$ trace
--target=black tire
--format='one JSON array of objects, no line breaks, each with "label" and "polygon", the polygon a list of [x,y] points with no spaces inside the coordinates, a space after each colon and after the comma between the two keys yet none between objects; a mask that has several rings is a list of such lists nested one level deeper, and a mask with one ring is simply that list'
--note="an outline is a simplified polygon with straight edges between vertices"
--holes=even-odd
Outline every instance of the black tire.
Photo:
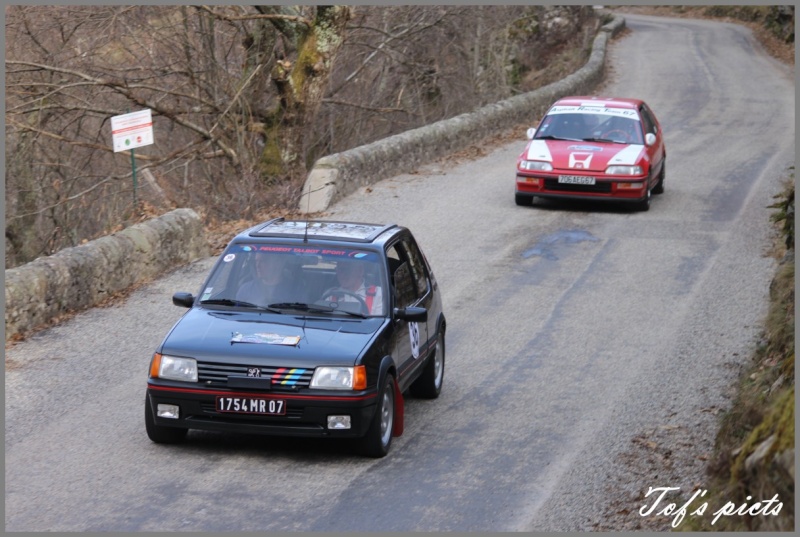
[{"label": "black tire", "polygon": [[436,346],[434,352],[428,359],[421,376],[415,380],[410,387],[411,394],[418,397],[429,399],[436,399],[440,394],[443,382],[445,363],[445,346],[444,335],[441,331],[437,337]]},{"label": "black tire", "polygon": [[147,398],[145,404],[145,425],[148,436],[153,443],[166,444],[174,444],[183,442],[187,435],[189,429],[181,428],[173,428],[156,425],[151,407]]},{"label": "black tire", "polygon": [[664,191],[664,185],[665,175],[666,161],[662,162],[662,166],[661,170],[659,174],[659,178],[658,182],[655,186],[652,191],[653,194],[662,194]]},{"label": "black tire", "polygon": [[516,205],[521,206],[533,206],[533,196],[517,193],[515,193],[515,201]]},{"label": "black tire", "polygon": [[391,374],[387,374],[382,387],[379,391],[377,407],[367,432],[360,442],[360,450],[362,454],[375,458],[380,458],[387,455],[391,447],[395,414],[395,380]]},{"label": "black tire", "polygon": [[635,207],[637,211],[642,211],[640,212],[648,211],[650,207],[651,197],[652,190],[648,187],[647,189],[646,196],[643,200],[637,203]]}]

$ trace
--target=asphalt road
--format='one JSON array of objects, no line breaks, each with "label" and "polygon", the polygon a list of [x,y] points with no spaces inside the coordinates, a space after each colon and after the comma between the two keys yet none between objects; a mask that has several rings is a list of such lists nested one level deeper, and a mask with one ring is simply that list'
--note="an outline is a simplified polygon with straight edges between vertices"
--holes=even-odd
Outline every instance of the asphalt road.
[{"label": "asphalt road", "polygon": [[[665,191],[645,214],[608,206],[538,203],[532,208],[516,207],[513,194],[514,163],[525,139],[492,148],[478,160],[440,163],[357,192],[331,209],[330,218],[406,224],[415,232],[440,281],[448,323],[445,385],[438,401],[406,400],[406,431],[384,460],[362,459],[342,444],[192,432],[185,446],[152,445],[144,432],[143,409],[147,369],[153,349],[184,310],[170,305],[173,291],[197,291],[213,259],[200,260],[140,289],[118,305],[89,311],[6,350],[5,531],[507,531],[591,529],[616,491],[608,485],[627,472],[622,455],[636,435],[653,426],[700,430],[695,445],[678,447],[689,461],[712,450],[716,411],[728,405],[727,389],[757,341],[775,261],[766,255],[770,240],[769,206],[794,162],[794,76],[765,55],[745,29],[729,24],[627,16],[630,34],[611,45],[607,94],[642,97],[650,104],[665,128],[668,155]],[[674,469],[679,482],[663,483],[663,476],[643,476],[626,493],[642,496],[652,485],[691,488],[702,475],[701,463]]]}]

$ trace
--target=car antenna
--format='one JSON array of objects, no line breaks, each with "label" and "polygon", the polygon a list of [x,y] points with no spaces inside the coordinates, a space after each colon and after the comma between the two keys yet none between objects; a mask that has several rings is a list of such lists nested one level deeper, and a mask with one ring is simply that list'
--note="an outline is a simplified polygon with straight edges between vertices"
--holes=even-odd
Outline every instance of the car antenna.
[{"label": "car antenna", "polygon": [[[304,244],[307,244],[308,240],[308,216],[305,217],[305,223],[304,236],[303,240]],[[309,191],[306,195],[307,199],[307,208],[306,215],[307,215],[310,209],[310,184],[309,187]]]}]

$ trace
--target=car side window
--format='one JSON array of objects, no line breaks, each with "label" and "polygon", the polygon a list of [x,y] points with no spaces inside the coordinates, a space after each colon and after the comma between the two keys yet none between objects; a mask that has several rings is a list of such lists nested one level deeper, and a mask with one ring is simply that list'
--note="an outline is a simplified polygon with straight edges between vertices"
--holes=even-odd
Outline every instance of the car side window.
[{"label": "car side window", "polygon": [[387,250],[387,258],[390,274],[390,279],[398,307],[406,307],[414,303],[427,292],[428,286],[421,256],[415,245],[406,238],[392,245]]},{"label": "car side window", "polygon": [[645,133],[657,133],[657,128],[655,123],[648,109],[643,105],[640,109],[640,113],[645,129]]},{"label": "car side window", "polygon": [[408,263],[404,262],[396,269],[394,276],[394,286],[397,306],[403,308],[410,306],[416,301],[417,297]]},{"label": "car side window", "polygon": [[423,261],[422,256],[415,242],[409,238],[405,238],[402,243],[407,252],[412,277],[416,286],[418,296],[424,295],[428,290],[428,283]]}]

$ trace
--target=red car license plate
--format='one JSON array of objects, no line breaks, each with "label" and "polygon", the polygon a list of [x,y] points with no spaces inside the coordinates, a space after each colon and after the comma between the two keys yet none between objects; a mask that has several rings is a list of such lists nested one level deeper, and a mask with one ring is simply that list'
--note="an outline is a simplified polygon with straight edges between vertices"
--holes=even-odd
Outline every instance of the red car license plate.
[{"label": "red car license plate", "polygon": [[220,396],[216,398],[216,411],[222,412],[254,414],[269,415],[285,415],[286,411],[286,405],[285,401],[281,400],[258,398]]},{"label": "red car license plate", "polygon": [[582,176],[564,175],[560,175],[558,179],[558,183],[571,184],[594,185],[596,181],[594,177]]}]

